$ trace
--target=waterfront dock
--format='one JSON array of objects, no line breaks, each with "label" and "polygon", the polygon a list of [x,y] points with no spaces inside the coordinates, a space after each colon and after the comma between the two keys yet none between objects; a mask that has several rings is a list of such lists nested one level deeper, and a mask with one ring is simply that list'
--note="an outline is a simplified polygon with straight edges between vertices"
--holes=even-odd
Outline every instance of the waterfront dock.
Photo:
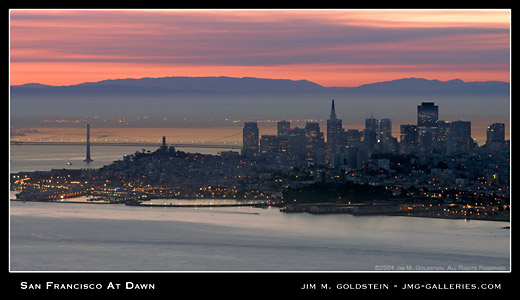
[{"label": "waterfront dock", "polygon": [[196,207],[194,208],[221,207],[259,207],[264,208],[270,205],[264,202],[254,203],[204,203],[182,204],[176,204],[170,203],[166,204],[148,203],[139,202],[133,201],[129,201],[124,204],[129,206],[150,207],[159,207],[182,208],[186,208],[190,207],[191,208]]}]

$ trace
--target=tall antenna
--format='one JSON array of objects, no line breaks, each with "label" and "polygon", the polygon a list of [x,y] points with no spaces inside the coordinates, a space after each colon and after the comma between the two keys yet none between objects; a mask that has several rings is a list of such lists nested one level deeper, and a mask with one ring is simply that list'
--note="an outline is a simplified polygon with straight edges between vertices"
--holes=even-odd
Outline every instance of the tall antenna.
[{"label": "tall antenna", "polygon": [[91,124],[87,123],[87,133],[86,150],[86,159],[84,161],[88,163],[94,161],[91,159],[90,150],[90,125]]}]

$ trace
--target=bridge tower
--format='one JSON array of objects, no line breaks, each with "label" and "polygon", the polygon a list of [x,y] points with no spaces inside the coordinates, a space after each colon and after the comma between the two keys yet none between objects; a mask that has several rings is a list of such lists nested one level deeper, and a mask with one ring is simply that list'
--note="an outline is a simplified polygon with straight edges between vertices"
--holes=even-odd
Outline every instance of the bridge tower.
[{"label": "bridge tower", "polygon": [[87,133],[86,150],[86,159],[84,161],[88,163],[94,161],[91,159],[90,150],[90,125],[91,124],[87,123]]}]

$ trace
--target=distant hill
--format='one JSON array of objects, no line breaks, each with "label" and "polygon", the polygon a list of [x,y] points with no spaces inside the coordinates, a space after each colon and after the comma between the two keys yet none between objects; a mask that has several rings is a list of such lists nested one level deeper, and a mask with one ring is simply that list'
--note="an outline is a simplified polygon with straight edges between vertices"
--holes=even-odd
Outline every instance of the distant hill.
[{"label": "distant hill", "polygon": [[430,80],[419,78],[403,78],[403,79],[367,84],[355,88],[356,91],[364,91],[373,93],[382,92],[415,92],[419,92],[423,93],[427,92],[434,93],[464,93],[468,94],[479,93],[509,93],[509,83],[497,81],[477,82],[465,82],[459,79],[449,80],[450,81]]},{"label": "distant hill", "polygon": [[246,77],[242,78],[226,77],[165,77],[161,78],[121,79],[106,80],[95,82],[88,82],[75,85],[63,86],[52,86],[37,84],[29,84],[10,87],[12,92],[19,93],[43,92],[43,87],[49,92],[85,92],[89,93],[96,92],[110,92],[114,93],[129,92],[164,93],[172,92],[175,93],[206,93],[210,92],[227,93],[277,93],[315,91],[323,90],[325,88],[313,82],[305,80],[296,81],[285,79],[269,79]]},{"label": "distant hill", "polygon": [[324,92],[328,91],[348,93],[437,93],[463,93],[467,94],[478,93],[509,93],[509,83],[497,81],[479,82],[465,82],[459,79],[447,81],[431,80],[419,78],[406,78],[389,81],[367,84],[356,87],[324,87],[320,85],[306,80],[270,79],[248,77],[238,78],[221,76],[223,77],[173,77],[105,80],[97,82],[88,82],[75,85],[63,86],[53,86],[34,83],[10,87],[14,94],[20,93],[45,92],[57,93],[58,92],[115,93],[133,92],[162,93],[174,92],[179,93],[206,93],[210,92],[227,93],[260,93],[315,92]]}]

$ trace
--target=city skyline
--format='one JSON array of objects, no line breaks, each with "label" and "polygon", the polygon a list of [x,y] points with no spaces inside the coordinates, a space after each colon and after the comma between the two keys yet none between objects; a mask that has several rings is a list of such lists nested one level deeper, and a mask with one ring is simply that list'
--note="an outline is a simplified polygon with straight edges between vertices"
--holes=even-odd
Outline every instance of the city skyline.
[{"label": "city skyline", "polygon": [[226,10],[214,9],[202,10],[10,10],[10,81],[12,85],[31,83],[66,85],[110,79],[173,76],[222,76],[306,79],[325,86],[357,86],[367,83],[410,77],[444,80],[459,78],[465,81],[485,81],[494,80],[510,82],[510,9],[401,10],[344,10],[340,9],[318,10],[248,10],[244,9]]},{"label": "city skyline", "polygon": [[342,127],[342,119],[337,118],[334,99],[332,99],[330,115],[326,122],[327,127],[325,133],[320,130],[320,122],[305,122],[305,128],[291,127],[291,122],[286,120],[277,121],[277,135],[261,134],[256,121],[250,121],[244,122],[242,155],[246,157],[254,157],[261,153],[273,153],[292,154],[313,163],[326,164],[335,167],[338,163],[338,154],[350,151],[358,151],[367,152],[362,156],[366,159],[375,153],[384,154],[423,154],[430,155],[434,153],[447,155],[468,152],[480,147],[484,147],[489,151],[503,150],[508,147],[505,131],[505,124],[496,122],[488,125],[486,132],[486,143],[478,145],[477,139],[473,138],[471,121],[465,120],[439,120],[439,107],[433,102],[423,101],[417,107],[417,124],[399,124],[398,139],[392,135],[392,120],[388,118],[377,119],[372,115],[365,119],[365,127],[361,130]]},{"label": "city skyline", "polygon": [[[241,124],[253,126],[258,139],[261,137],[258,124],[262,124],[262,129],[265,135],[280,135],[280,131],[287,131],[284,135],[288,135],[292,125],[301,126],[312,123],[325,128],[325,135],[321,139],[329,140],[338,138],[339,131],[352,130],[362,131],[370,127],[377,131],[381,139],[393,138],[396,133],[399,139],[403,126],[436,127],[438,121],[441,127],[452,122],[469,122],[473,125],[472,120],[462,118],[455,120],[439,120],[439,113],[438,106],[434,102],[422,101],[417,108],[417,122],[412,126],[413,122],[403,123],[392,122],[392,118],[384,116],[375,116],[371,113],[365,117],[364,124],[348,122],[343,126],[343,119],[336,114],[333,98],[329,119],[325,119],[323,116],[319,117],[295,119],[288,118],[274,119],[247,119],[239,120],[225,119],[233,127],[222,127],[228,129],[233,128],[240,129],[235,125],[242,126]],[[81,139],[73,138],[69,139],[70,142],[84,141],[84,136],[81,134],[68,132],[79,125],[87,123],[87,132],[89,132],[90,123],[93,122],[101,126],[104,142],[110,142],[105,138],[110,137],[112,133],[105,131],[114,125],[119,124],[115,129],[124,130],[125,126],[121,127],[121,124],[130,125],[129,130],[137,128],[131,123],[149,119],[153,121],[153,117],[144,115],[133,118],[117,118],[112,120],[97,116],[92,118],[63,120],[43,120],[48,124],[39,129],[24,128],[16,129],[11,127],[11,137],[20,142],[24,142],[24,136],[28,134],[35,137],[35,141],[42,138],[46,141],[48,137],[34,136],[39,134],[40,130],[48,126],[58,126],[57,131],[52,133],[53,137],[61,137],[78,135]],[[208,140],[217,140],[225,142],[236,142],[244,139],[243,133],[234,132],[223,132],[224,136],[218,136],[214,130],[218,132],[219,126],[215,127],[187,127],[183,130],[189,129],[188,135],[184,135],[184,141],[192,137],[191,143],[204,143]],[[498,121],[492,121],[487,123],[479,122],[471,134],[472,139],[480,146],[485,144],[487,140],[496,138],[496,134],[490,137],[489,127],[500,123],[500,132],[504,135],[503,139],[508,140],[510,136],[509,128],[511,124]],[[116,140],[144,141],[153,142],[154,138],[150,139],[150,132],[138,133],[132,139],[127,132],[125,138],[119,133],[114,133]],[[192,135],[198,130],[203,130],[213,129],[209,136],[199,138]],[[184,128],[168,127],[161,126],[163,130],[170,129],[180,130]],[[433,121],[431,113],[427,111],[428,107],[434,108]],[[69,130],[59,133],[59,126]],[[144,126],[137,131],[143,131],[150,127]],[[173,139],[177,143],[184,143],[181,136],[181,140]],[[155,138],[165,136],[158,132]],[[160,127],[156,129],[150,128],[154,130],[161,130]],[[260,150],[258,145],[255,151]],[[279,128],[282,124],[284,129]],[[429,121],[429,125],[424,124]]]}]

